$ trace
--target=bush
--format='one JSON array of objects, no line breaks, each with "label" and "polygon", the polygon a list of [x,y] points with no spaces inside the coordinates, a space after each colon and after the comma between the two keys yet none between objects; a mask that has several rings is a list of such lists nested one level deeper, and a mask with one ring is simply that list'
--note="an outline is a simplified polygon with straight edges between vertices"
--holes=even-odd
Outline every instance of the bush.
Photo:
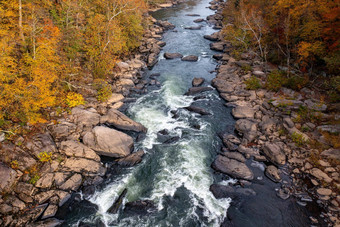
[{"label": "bush", "polygon": [[306,86],[309,81],[308,77],[294,76],[290,76],[286,81],[284,85],[285,87],[298,91],[302,89],[302,88]]},{"label": "bush", "polygon": [[262,86],[259,79],[257,77],[253,76],[252,77],[248,79],[245,81],[246,87],[246,89],[251,90],[253,90],[260,89]]},{"label": "bush", "polygon": [[268,73],[266,84],[266,88],[269,90],[274,91],[278,91],[281,87],[285,85],[287,80],[284,72],[282,71],[274,71],[269,74]]},{"label": "bush", "polygon": [[107,82],[103,80],[97,79],[96,81],[95,79],[94,87],[97,91],[97,100],[101,102],[104,102],[108,100],[108,99],[112,94],[112,90],[111,85]]},{"label": "bush", "polygon": [[71,106],[71,108],[76,106],[85,104],[85,103],[84,99],[82,95],[74,92],[70,92],[70,94],[69,92],[66,98],[66,103],[70,108]]},{"label": "bush", "polygon": [[302,135],[296,132],[294,132],[293,134],[292,132],[291,138],[294,143],[298,146],[302,146],[307,142],[303,137]]}]

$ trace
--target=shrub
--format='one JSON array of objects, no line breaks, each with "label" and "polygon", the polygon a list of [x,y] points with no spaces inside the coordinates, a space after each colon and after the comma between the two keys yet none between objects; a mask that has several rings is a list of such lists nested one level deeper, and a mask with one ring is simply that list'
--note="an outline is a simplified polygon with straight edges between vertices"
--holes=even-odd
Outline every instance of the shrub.
[{"label": "shrub", "polygon": [[112,92],[111,85],[107,82],[103,80],[97,79],[99,80],[95,80],[94,87],[97,91],[97,100],[101,102],[104,102],[108,100],[108,99],[112,94]]},{"label": "shrub", "polygon": [[250,90],[254,90],[259,89],[262,87],[260,81],[257,77],[253,76],[252,77],[246,80],[245,83],[246,85],[246,89]]},{"label": "shrub", "polygon": [[252,69],[250,65],[245,65],[241,67],[244,72],[248,72],[252,70],[250,69]]},{"label": "shrub", "polygon": [[72,92],[68,93],[68,94],[66,98],[66,103],[70,108],[71,106],[71,108],[76,106],[85,104],[85,102],[83,96],[81,94],[73,92]]},{"label": "shrub", "polygon": [[46,151],[39,153],[38,156],[40,162],[51,162],[52,160],[52,152],[47,153]]},{"label": "shrub", "polygon": [[268,74],[266,83],[266,87],[268,90],[277,91],[283,86],[286,84],[286,80],[285,73],[282,71],[274,71],[269,74]]},{"label": "shrub", "polygon": [[288,78],[285,83],[284,86],[291,89],[299,91],[300,90],[304,87],[306,86],[309,81],[308,77],[294,76],[292,76]]},{"label": "shrub", "polygon": [[37,174],[35,174],[32,176],[31,177],[29,181],[29,183],[35,185],[36,183],[40,178],[41,177]]},{"label": "shrub", "polygon": [[307,142],[303,137],[302,135],[296,132],[294,132],[293,134],[292,132],[291,138],[294,143],[298,146],[302,146],[303,145]]}]

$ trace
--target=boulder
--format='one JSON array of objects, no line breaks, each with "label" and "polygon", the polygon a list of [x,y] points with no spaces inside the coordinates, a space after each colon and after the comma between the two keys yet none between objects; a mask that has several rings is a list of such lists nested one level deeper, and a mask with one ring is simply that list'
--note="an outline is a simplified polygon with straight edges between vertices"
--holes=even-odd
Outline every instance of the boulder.
[{"label": "boulder", "polygon": [[155,23],[158,25],[162,27],[167,30],[174,29],[175,27],[176,26],[167,21],[163,21],[159,20]]},{"label": "boulder", "polygon": [[200,23],[206,20],[202,19],[204,18],[200,18],[193,21],[196,23]]},{"label": "boulder", "polygon": [[194,78],[192,82],[192,86],[195,87],[197,87],[203,84],[205,80],[204,78]]},{"label": "boulder", "polygon": [[113,214],[117,213],[122,204],[123,200],[125,197],[127,193],[127,189],[124,189],[122,193],[121,193],[117,199],[113,204],[107,211],[109,213]]},{"label": "boulder", "polygon": [[278,170],[275,166],[271,165],[266,168],[265,175],[271,180],[275,182],[280,182],[281,180],[281,178]]},{"label": "boulder", "polygon": [[188,107],[183,108],[187,110],[188,110],[188,111],[197,113],[201,115],[211,115],[211,113],[204,109],[196,106],[191,105]]},{"label": "boulder", "polygon": [[210,35],[204,35],[204,38],[211,41],[218,41],[219,39],[218,33],[214,33]]},{"label": "boulder", "polygon": [[44,220],[27,225],[27,227],[52,227],[61,226],[64,221],[56,219],[57,218],[50,218],[45,220]]},{"label": "boulder", "polygon": [[256,138],[257,134],[257,123],[254,122],[250,120],[246,119],[239,119],[241,120],[237,120],[235,124],[235,129],[242,134],[243,134],[244,140],[245,138],[248,142],[248,143],[253,141]]},{"label": "boulder", "polygon": [[156,207],[153,201],[151,200],[136,200],[138,201],[129,202],[125,204],[124,212],[126,212],[136,214],[146,214],[149,212],[151,212],[156,211]]},{"label": "boulder", "polygon": [[85,134],[83,140],[84,144],[95,150],[97,154],[117,158],[124,157],[130,154],[133,147],[133,138],[119,131],[102,126],[96,126],[92,131]]},{"label": "boulder", "polygon": [[103,124],[108,124],[112,125],[116,128],[123,130],[133,131],[138,132],[146,132],[147,130],[143,125],[139,123],[134,121],[119,111],[115,109],[111,108],[106,115],[102,116],[100,119],[100,123]]},{"label": "boulder", "polygon": [[310,170],[310,174],[318,179],[322,181],[324,181],[328,183],[332,182],[332,178],[331,178],[325,173],[321,170],[317,168],[314,168]]},{"label": "boulder", "polygon": [[[31,155],[31,152],[28,151],[23,150],[20,148],[12,144],[9,144],[5,143],[7,144],[2,144],[2,146],[0,150],[0,161],[4,162],[9,163],[13,161],[18,163],[18,168],[20,171],[24,171],[36,165],[37,161]],[[36,146],[34,146],[34,152],[32,152],[33,153],[38,155],[40,151],[38,150]]]},{"label": "boulder", "polygon": [[78,125],[85,127],[92,127],[100,123],[100,115],[96,112],[93,110],[89,111],[89,110],[82,109],[78,107],[76,107],[72,109],[72,113],[73,121]]},{"label": "boulder", "polygon": [[214,162],[213,162],[212,166],[215,170],[229,175],[232,177],[238,178],[246,180],[251,180],[255,177],[253,173],[245,164],[234,159],[231,159],[221,155],[218,155]]},{"label": "boulder", "polygon": [[216,43],[211,43],[210,45],[210,49],[213,50],[222,52],[224,49],[224,43],[222,42],[214,42]]},{"label": "boulder", "polygon": [[69,190],[75,191],[79,188],[82,182],[82,176],[79,174],[75,174],[70,178],[63,184],[59,187],[61,189],[67,191],[71,191]]},{"label": "boulder", "polygon": [[164,53],[164,57],[167,59],[170,59],[181,58],[184,56],[182,54],[178,53]]},{"label": "boulder", "polygon": [[48,128],[51,133],[51,134],[55,141],[61,141],[66,139],[71,135],[74,140],[76,140],[81,136],[75,132],[77,128],[76,125],[72,123],[64,121],[64,122],[59,123],[59,124],[48,126]]},{"label": "boulder", "polygon": [[58,207],[59,206],[55,205],[50,204],[47,208],[43,214],[44,215],[40,218],[43,220],[49,218],[54,217],[57,212],[58,208]]},{"label": "boulder", "polygon": [[126,157],[116,160],[118,164],[124,166],[129,166],[127,167],[133,166],[141,162],[144,155],[144,151],[142,150],[140,150],[136,152],[131,154]]},{"label": "boulder", "polygon": [[90,159],[97,161],[100,161],[100,157],[91,149],[83,144],[77,141],[68,140],[70,141],[65,141],[61,142],[60,149],[60,151],[70,157],[76,157]]},{"label": "boulder", "polygon": [[38,158],[39,158],[39,154],[42,152],[51,153],[53,153],[57,151],[57,148],[55,143],[52,137],[49,133],[42,133],[44,134],[39,134],[34,137],[28,142],[26,143],[26,147],[30,150],[31,150],[34,155]]},{"label": "boulder", "polygon": [[97,161],[81,158],[76,158],[74,157],[66,159],[66,160],[63,166],[63,170],[66,171],[75,172],[83,174],[97,174],[101,176],[105,175],[105,168]]},{"label": "boulder", "polygon": [[321,156],[328,158],[334,159],[340,161],[340,149],[332,149],[334,148],[326,150],[321,153]]},{"label": "boulder", "polygon": [[258,150],[253,148],[249,148],[242,145],[240,145],[237,150],[241,153],[244,154],[247,158],[251,158],[249,157],[253,156],[255,157],[260,156],[260,154]]},{"label": "boulder", "polygon": [[264,154],[267,156],[270,161],[276,165],[278,165],[280,166],[285,164],[286,162],[286,156],[279,145],[275,143],[272,143],[268,142],[264,144],[263,149]]},{"label": "boulder", "polygon": [[235,197],[242,196],[252,196],[256,195],[256,192],[253,190],[249,188],[237,188],[230,186],[223,185],[217,184],[212,184],[209,189],[217,199],[224,198],[230,198],[234,199]]},{"label": "boulder", "polygon": [[199,26],[195,26],[185,27],[185,29],[192,30],[199,30],[204,26],[201,25]]},{"label": "boulder", "polygon": [[36,183],[35,186],[39,188],[49,188],[51,187],[54,180],[54,174],[52,173],[48,173],[44,174]]},{"label": "boulder", "polygon": [[254,116],[255,112],[253,108],[245,106],[236,106],[236,107],[232,109],[232,115],[236,118],[254,118]]},{"label": "boulder", "polygon": [[198,56],[190,55],[186,56],[185,56],[180,59],[183,61],[189,61],[194,62],[198,61]]},{"label": "boulder", "polygon": [[213,88],[209,87],[193,87],[189,89],[185,94],[185,95],[189,95],[190,96],[198,94],[204,92],[213,90]]},{"label": "boulder", "polygon": [[243,163],[247,162],[246,161],[246,160],[242,154],[237,152],[223,152],[222,155],[230,159],[233,159]]},{"label": "boulder", "polygon": [[110,105],[111,104],[119,102],[123,100],[124,100],[124,96],[122,94],[116,93],[112,93],[110,97],[108,98],[107,103],[108,104]]},{"label": "boulder", "polygon": [[197,17],[201,16],[199,15],[201,14],[186,14],[186,16]]},{"label": "boulder", "polygon": [[2,192],[6,192],[10,190],[12,185],[14,184],[16,180],[17,172],[11,168],[7,166],[3,163],[0,162],[0,191]]}]

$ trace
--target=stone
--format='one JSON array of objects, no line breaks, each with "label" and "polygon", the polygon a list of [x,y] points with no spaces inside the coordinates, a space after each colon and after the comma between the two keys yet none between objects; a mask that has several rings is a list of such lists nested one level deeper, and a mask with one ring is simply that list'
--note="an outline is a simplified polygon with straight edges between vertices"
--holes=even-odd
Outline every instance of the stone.
[{"label": "stone", "polygon": [[249,143],[253,141],[256,138],[257,134],[257,123],[254,122],[247,119],[240,119],[236,121],[235,125],[235,129],[242,134],[243,134],[243,136],[248,142]]},{"label": "stone", "polygon": [[211,115],[211,113],[202,108],[195,106],[191,105],[188,107],[183,108],[187,110],[188,110],[188,111],[197,113],[201,115]]},{"label": "stone", "polygon": [[124,158],[118,159],[117,162],[120,165],[125,166],[129,166],[127,167],[133,166],[141,162],[144,155],[145,154],[143,150],[140,150],[136,152],[131,154]]},{"label": "stone", "polygon": [[264,144],[263,149],[264,154],[267,156],[270,161],[276,165],[278,165],[280,166],[285,164],[286,162],[286,156],[278,144],[274,143],[270,143],[268,142]]},{"label": "stone", "polygon": [[185,56],[180,59],[183,61],[189,61],[194,62],[198,61],[198,56],[190,55],[186,56]]},{"label": "stone", "polygon": [[52,137],[49,133],[43,133],[35,136],[29,141],[26,143],[26,147],[39,159],[39,157],[40,153],[45,152],[49,154],[50,153],[54,154],[53,153],[57,152],[57,148],[55,143]]},{"label": "stone", "polygon": [[255,109],[245,106],[238,106],[232,109],[232,115],[236,118],[254,118],[255,111],[253,110]]},{"label": "stone", "polygon": [[192,30],[199,30],[204,26],[200,25],[199,26],[195,26],[185,27],[185,29]]},{"label": "stone", "polygon": [[117,213],[122,204],[123,200],[125,197],[127,193],[127,189],[124,189],[123,191],[116,200],[113,204],[107,211],[109,213],[113,214]]},{"label": "stone", "polygon": [[19,183],[15,186],[14,191],[19,194],[20,193],[22,193],[30,196],[31,194],[32,196],[33,190],[34,188],[32,184],[30,184],[22,182],[17,182]]},{"label": "stone", "polygon": [[71,197],[71,194],[67,192],[63,191],[56,191],[55,194],[57,194],[59,198],[59,202],[58,206],[60,207],[64,205]]},{"label": "stone", "polygon": [[85,134],[83,138],[84,144],[95,150],[97,154],[117,158],[124,157],[130,154],[134,144],[133,142],[133,138],[119,131],[102,126],[96,126],[92,131]]},{"label": "stone", "polygon": [[13,161],[18,163],[18,169],[23,172],[28,169],[36,165],[37,161],[31,155],[39,154],[40,151],[36,148],[35,151],[27,151],[23,150],[17,146],[10,144],[5,143],[7,144],[2,144],[2,146],[0,150],[0,162],[9,163]]},{"label": "stone", "polygon": [[116,93],[112,93],[112,95],[108,98],[107,103],[108,105],[111,104],[119,102],[123,100],[124,100],[124,96],[122,94]]},{"label": "stone", "polygon": [[76,157],[90,159],[97,161],[100,161],[100,157],[91,149],[83,144],[77,141],[76,141],[68,140],[70,141],[65,141],[61,142],[60,148],[61,152],[65,153],[68,157]]},{"label": "stone", "polygon": [[213,90],[213,88],[209,87],[191,87],[193,88],[189,88],[189,89],[185,94],[185,95],[189,95],[190,96],[198,94],[204,92]]},{"label": "stone", "polygon": [[289,128],[293,128],[295,125],[293,121],[292,122],[291,118],[287,117],[283,119],[283,123],[284,121],[285,125],[286,123]]},{"label": "stone", "polygon": [[12,206],[9,205],[4,203],[1,203],[0,206],[0,213],[5,215],[11,212],[12,212],[13,209]]},{"label": "stone", "polygon": [[75,172],[83,174],[93,174],[102,176],[105,174],[106,170],[99,162],[92,160],[81,158],[67,158],[63,166],[63,170],[66,171]]},{"label": "stone", "polygon": [[200,18],[195,20],[192,22],[198,23],[202,23],[200,22],[206,21],[202,18]]},{"label": "stone", "polygon": [[204,35],[204,38],[211,41],[218,41],[218,37],[217,36],[209,35]]},{"label": "stone", "polygon": [[22,201],[16,197],[14,196],[9,196],[6,198],[6,202],[11,204],[14,208],[15,207],[19,208],[19,210],[24,210],[22,209],[26,208],[26,204]]},{"label": "stone", "polygon": [[340,161],[340,149],[335,149],[331,148],[331,149],[326,150],[321,153],[321,156],[328,158],[333,159]]},{"label": "stone", "polygon": [[215,198],[219,199],[222,198],[230,198],[234,199],[239,196],[243,196],[241,197],[248,196],[255,196],[256,194],[257,193],[253,190],[249,188],[237,188],[230,186],[223,185],[217,184],[212,184],[209,189],[213,194]]},{"label": "stone", "polygon": [[41,218],[43,220],[49,218],[54,217],[58,209],[58,207],[59,206],[55,205],[50,204],[47,208],[43,214]]},{"label": "stone", "polygon": [[195,87],[197,87],[203,84],[205,80],[204,78],[194,78],[192,82],[192,86]]},{"label": "stone", "polygon": [[325,173],[319,169],[318,168],[314,168],[310,170],[310,174],[320,180],[324,181],[328,183],[332,182],[332,178],[331,178]]},{"label": "stone", "polygon": [[35,186],[39,188],[42,188],[46,189],[51,187],[54,180],[54,174],[52,173],[48,173],[44,174],[36,183]]},{"label": "stone", "polygon": [[181,58],[184,56],[182,54],[178,53],[164,53],[164,57],[167,59],[170,59]]},{"label": "stone", "polygon": [[254,76],[263,77],[265,76],[265,73],[261,71],[253,71],[252,73]]},{"label": "stone", "polygon": [[0,143],[4,141],[5,141],[6,138],[5,133],[0,133]]},{"label": "stone", "polygon": [[124,211],[126,213],[130,213],[137,214],[141,215],[157,211],[157,209],[153,201],[151,200],[135,200],[137,201],[128,202],[125,204]]},{"label": "stone", "polygon": [[64,221],[54,218],[50,218],[45,220],[44,220],[27,225],[27,227],[54,227],[61,226],[61,225]]},{"label": "stone", "polygon": [[251,180],[255,177],[254,176],[253,172],[243,163],[233,159],[230,159],[224,156],[220,155],[219,154],[213,163],[212,166],[215,170],[229,175],[232,177],[238,178],[246,180]]},{"label": "stone", "polygon": [[59,123],[59,124],[48,126],[48,128],[51,133],[51,134],[55,141],[61,141],[67,139],[71,134],[73,135],[73,139],[78,139],[80,135],[76,133],[76,125],[72,123],[64,121],[64,122]]},{"label": "stone", "polygon": [[242,145],[241,144],[238,148],[238,151],[246,156],[247,158],[251,156],[260,156],[260,155],[259,151],[253,148],[249,148]]},{"label": "stone", "polygon": [[242,154],[237,152],[223,152],[222,155],[230,159],[233,159],[243,163],[247,162],[246,161],[246,160]]},{"label": "stone", "polygon": [[39,204],[43,204],[44,203],[53,196],[55,195],[55,191],[53,190],[49,190],[51,191],[42,192],[34,196],[34,200]]},{"label": "stone", "polygon": [[213,50],[222,52],[224,49],[224,43],[222,42],[214,42],[216,43],[211,43],[210,45],[210,49]]},{"label": "stone", "polygon": [[128,71],[129,69],[129,64],[125,62],[120,62],[116,63],[116,64],[122,72]]},{"label": "stone", "polygon": [[265,171],[265,175],[271,180],[275,182],[280,182],[281,180],[281,178],[278,170],[275,166],[271,165],[267,167]]},{"label": "stone", "polygon": [[163,21],[159,20],[155,23],[158,25],[162,27],[167,30],[174,29],[175,27],[176,26],[171,23],[167,21]]},{"label": "stone", "polygon": [[70,178],[63,184],[59,187],[61,189],[67,191],[71,191],[69,190],[75,191],[79,188],[82,182],[82,176],[79,174],[75,174]]},{"label": "stone", "polygon": [[332,194],[332,190],[325,188],[318,188],[317,191],[318,195],[321,196],[330,196]]},{"label": "stone", "polygon": [[12,185],[14,184],[16,180],[17,172],[11,168],[7,166],[3,163],[0,162],[0,191],[2,192],[6,192],[10,190],[11,190]]},{"label": "stone", "polygon": [[91,111],[82,109],[78,107],[74,107],[72,110],[72,115],[74,122],[78,125],[86,127],[92,127],[97,125],[100,121],[100,116],[98,113]]},{"label": "stone", "polygon": [[100,119],[100,123],[103,124],[107,124],[112,125],[116,128],[118,129],[131,131],[140,132],[146,132],[147,130],[143,125],[139,123],[134,121],[128,117],[126,115],[115,109],[111,108],[106,115],[102,116]]}]

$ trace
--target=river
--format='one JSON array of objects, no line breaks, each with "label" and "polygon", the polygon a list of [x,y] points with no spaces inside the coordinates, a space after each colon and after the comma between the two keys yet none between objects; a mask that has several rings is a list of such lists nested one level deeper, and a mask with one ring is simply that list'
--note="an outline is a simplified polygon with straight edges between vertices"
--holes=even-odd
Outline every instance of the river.
[{"label": "river", "polygon": [[[160,54],[159,61],[152,70],[145,72],[145,78],[149,78],[150,74],[161,73],[157,79],[162,83],[160,87],[151,87],[147,94],[137,96],[137,101],[131,104],[125,113],[136,121],[142,123],[148,130],[145,139],[135,144],[136,149],[142,148],[146,153],[142,162],[134,167],[117,170],[112,176],[107,179],[104,186],[86,199],[96,205],[98,209],[89,208],[81,203],[77,205],[66,216],[65,226],[78,226],[80,222],[84,226],[96,226],[100,225],[111,226],[220,226],[226,216],[231,202],[230,198],[216,199],[209,190],[210,184],[215,183],[228,184],[236,181],[225,176],[214,173],[210,166],[222,146],[217,134],[221,132],[233,133],[235,121],[230,114],[231,109],[226,107],[215,90],[203,93],[204,98],[194,101],[194,97],[183,95],[190,88],[193,77],[200,77],[205,78],[205,86],[210,86],[210,82],[215,76],[214,70],[217,64],[212,55],[216,53],[209,48],[210,42],[202,37],[215,31],[203,21],[201,30],[187,30],[186,26],[198,26],[192,20],[199,18],[205,18],[214,12],[208,8],[210,0],[199,0],[182,3],[175,7],[156,11],[153,15],[156,19],[167,20],[177,26],[175,30],[166,32],[163,39],[167,44]],[[258,194],[255,199],[248,199],[233,209],[235,226],[308,226],[308,215],[303,207],[298,205],[293,201],[282,201],[276,197],[274,188],[278,186],[264,177],[262,168],[252,167],[259,183],[252,186]],[[149,213],[140,214],[126,213],[121,208],[117,214],[110,214],[106,212],[125,188],[129,189],[122,205],[127,202],[138,200],[152,200],[155,204],[157,209]],[[200,59],[196,62],[186,62],[179,59],[167,60],[162,57],[164,52],[177,52],[186,55],[197,55]],[[212,115],[202,116],[183,109],[193,103],[209,111]],[[169,144],[164,144],[157,133],[165,128],[173,138],[177,136],[181,139]],[[177,111],[178,118],[173,118],[172,111]],[[192,17],[185,14],[199,14],[201,17]]]}]

